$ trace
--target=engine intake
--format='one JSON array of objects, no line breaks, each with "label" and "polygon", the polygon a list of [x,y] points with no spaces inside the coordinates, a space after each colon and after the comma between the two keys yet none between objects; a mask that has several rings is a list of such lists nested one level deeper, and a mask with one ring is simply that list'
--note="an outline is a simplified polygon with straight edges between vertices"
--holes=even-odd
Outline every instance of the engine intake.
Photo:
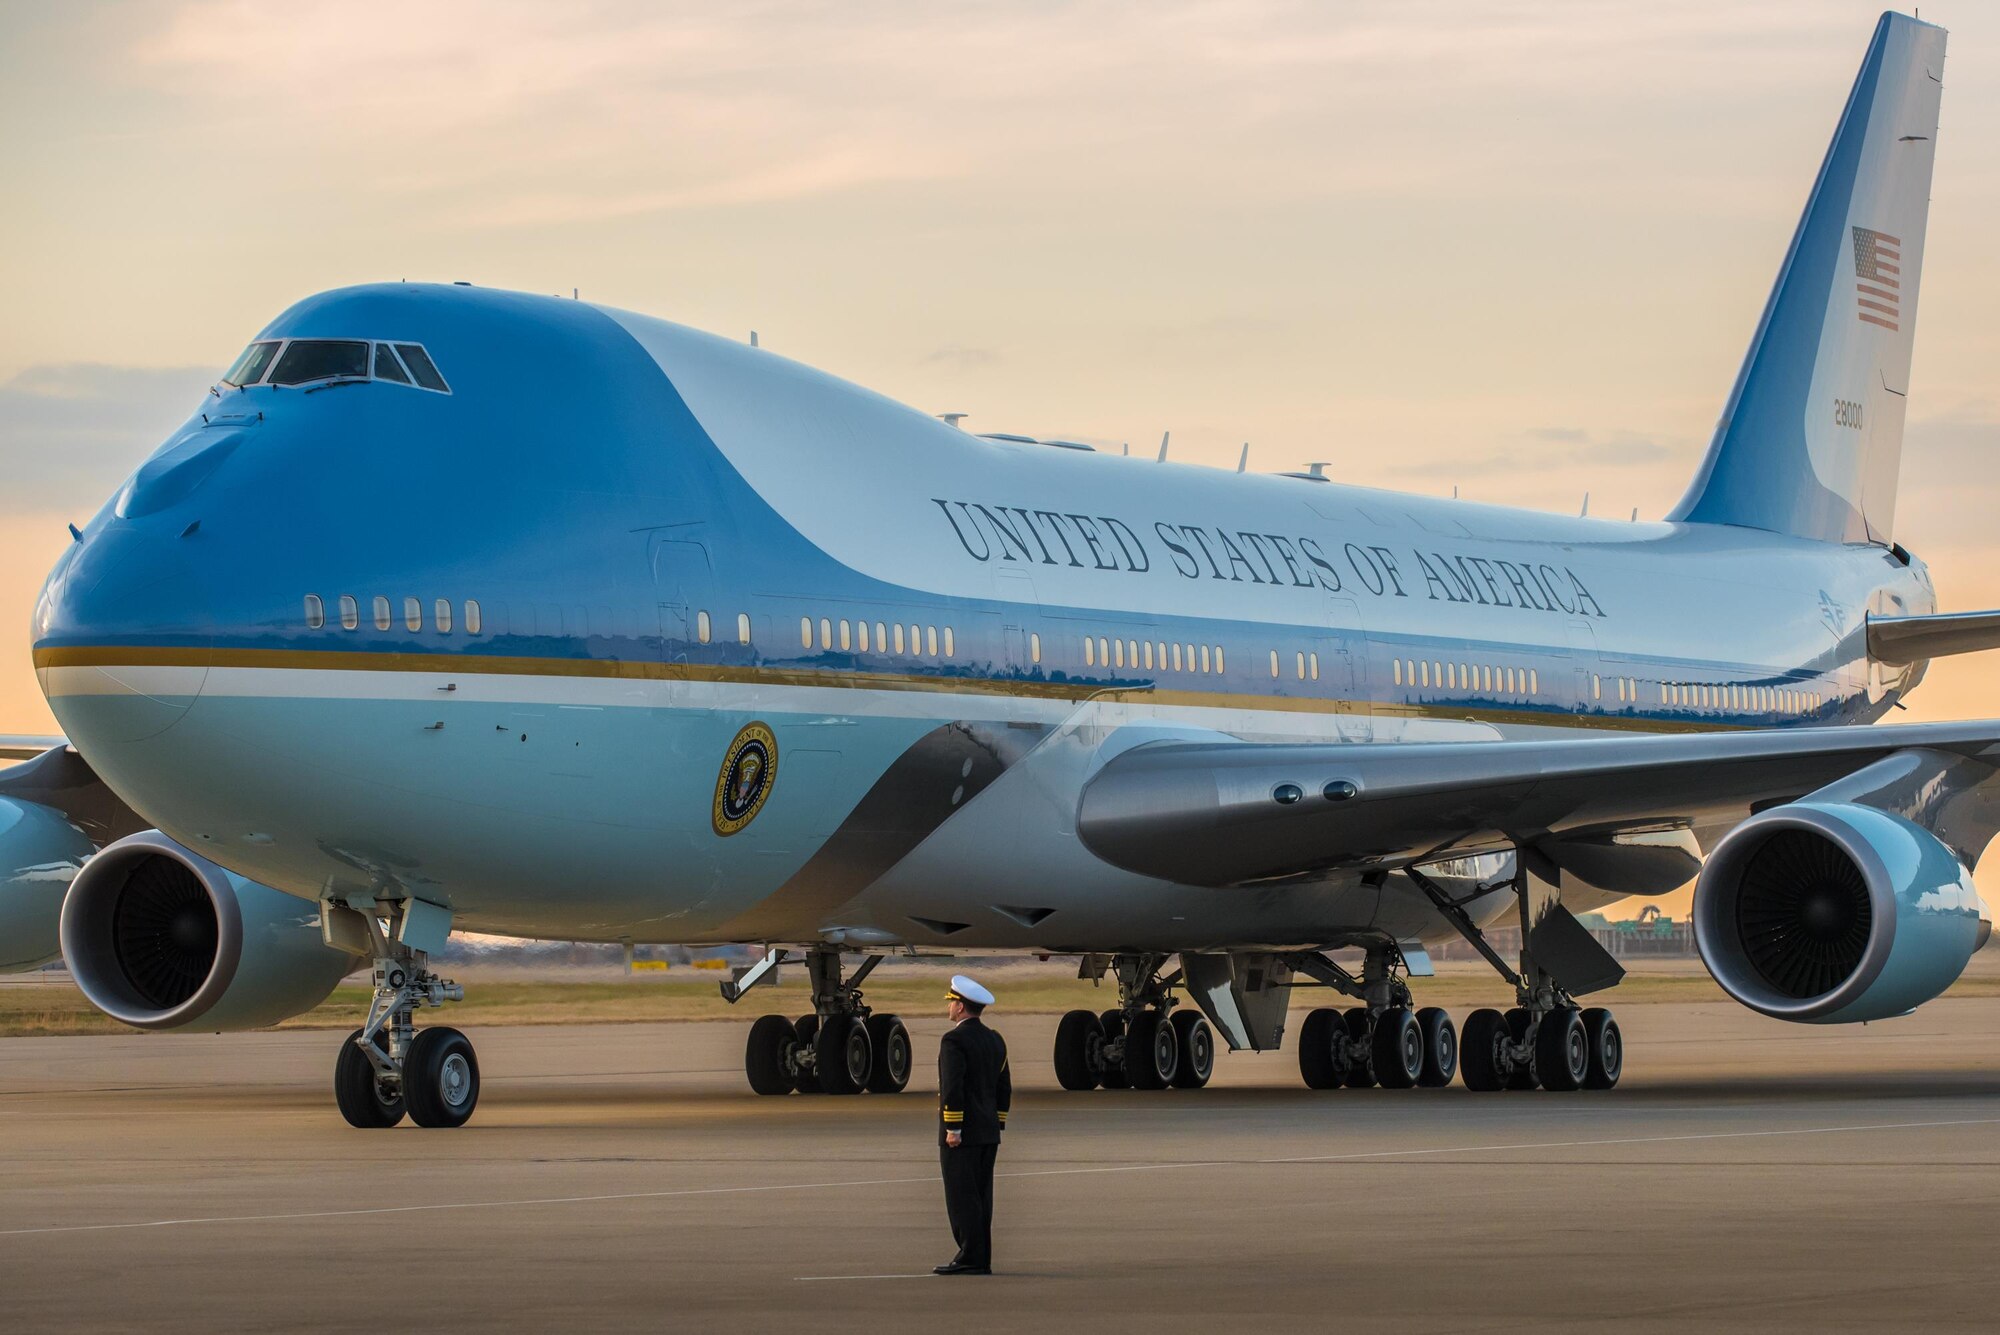
[{"label": "engine intake", "polygon": [[358,960],[323,943],[316,905],[243,878],[182,847],[158,831],[147,831],[106,846],[78,872],[63,902],[60,929],[63,956],[85,997],[110,1017],[139,1028],[224,1031],[265,1027],[309,1009],[324,999]]},{"label": "engine intake", "polygon": [[1967,869],[1939,838],[1899,815],[1853,804],[1800,802],[1772,809],[1746,821],[1716,847],[1696,885],[1693,916],[1698,947],[1713,977],[1733,998],[1766,1015],[1799,1022],[1831,1023],[1871,1020],[1902,1014],[1935,997],[1953,982],[1985,939],[1984,911]]}]

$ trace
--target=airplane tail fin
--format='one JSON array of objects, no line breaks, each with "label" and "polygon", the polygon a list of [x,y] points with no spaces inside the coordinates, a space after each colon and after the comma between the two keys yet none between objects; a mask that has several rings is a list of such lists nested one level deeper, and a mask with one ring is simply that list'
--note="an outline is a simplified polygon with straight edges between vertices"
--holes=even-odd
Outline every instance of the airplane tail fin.
[{"label": "airplane tail fin", "polygon": [[1701,468],[1669,519],[1746,526],[1832,542],[1890,542],[1941,89],[1945,30],[1898,13],[1881,18]]}]

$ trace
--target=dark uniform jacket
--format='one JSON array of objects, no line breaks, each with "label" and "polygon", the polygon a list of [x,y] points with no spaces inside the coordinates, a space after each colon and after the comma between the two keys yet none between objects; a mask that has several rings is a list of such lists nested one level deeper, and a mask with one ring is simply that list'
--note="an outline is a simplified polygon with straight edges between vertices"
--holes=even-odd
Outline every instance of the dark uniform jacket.
[{"label": "dark uniform jacket", "polygon": [[959,1131],[964,1145],[998,1145],[1011,1101],[1011,1085],[1004,1039],[973,1016],[943,1034],[940,1051],[940,1145],[947,1132]]}]

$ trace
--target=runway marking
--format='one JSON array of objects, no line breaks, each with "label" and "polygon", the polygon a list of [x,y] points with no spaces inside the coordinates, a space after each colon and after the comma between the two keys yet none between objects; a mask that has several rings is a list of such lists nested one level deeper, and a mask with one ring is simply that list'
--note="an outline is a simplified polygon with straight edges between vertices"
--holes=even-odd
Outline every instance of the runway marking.
[{"label": "runway marking", "polygon": [[[1785,1137],[1987,1125],[2000,1125],[2000,1117],[1571,1140],[1360,1151],[1339,1154],[1267,1158],[1178,1161],[1002,1172],[995,1177],[1013,1179],[1231,1167],[1279,1166],[1389,1158]],[[0,1230],[0,1237],[115,1231],[216,1224],[257,1223],[383,1216],[414,1213],[531,1207],[936,1183],[935,1174],[891,1178],[730,1186],[460,1202],[444,1202],[329,1210],[223,1216],[203,1216]]]}]

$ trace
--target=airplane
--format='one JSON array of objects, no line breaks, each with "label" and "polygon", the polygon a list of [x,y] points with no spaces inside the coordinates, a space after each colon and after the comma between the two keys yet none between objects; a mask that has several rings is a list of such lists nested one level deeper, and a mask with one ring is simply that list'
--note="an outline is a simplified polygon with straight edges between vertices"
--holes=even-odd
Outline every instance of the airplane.
[{"label": "airplane", "polygon": [[[1894,513],[1945,45],[1944,30],[1892,12],[1880,20],[1699,472],[1663,522],[1574,517],[1342,485],[1324,473],[1233,473],[1012,435],[981,436],[760,348],[601,305],[458,285],[384,284],[322,292],[280,314],[70,543],[33,611],[33,663],[64,738],[14,741],[0,784],[0,958],[20,968],[60,955],[95,1006],[137,1029],[226,1031],[267,1025],[317,1005],[350,970],[372,966],[372,1005],[335,1056],[335,1102],[354,1126],[460,1126],[479,1100],[478,1058],[463,1032],[414,1019],[463,995],[432,966],[450,931],[599,942],[762,944],[766,953],[723,986],[733,1002],[802,962],[813,1014],[759,1017],[746,1035],[745,1076],[758,1094],[899,1092],[911,1077],[909,1031],[865,1002],[864,980],[883,959],[973,951],[1077,957],[1081,976],[1116,982],[1116,1006],[1062,1016],[1051,1056],[1063,1089],[1203,1087],[1220,1051],[1279,1047],[1294,987],[1322,987],[1348,1004],[1311,1009],[1294,1040],[1305,1085],[1570,1090],[1618,1085],[1624,1044],[1612,1012],[1580,1003],[1623,972],[1575,915],[1695,880],[1694,922],[1706,967],[1737,1002],[1785,1021],[1842,1024],[1904,1014],[1946,989],[1992,934],[1971,870],[2000,825],[2000,722],[1872,726],[1919,686],[1931,658],[2000,646],[2000,612],[1941,614],[1927,566],[1895,539]],[[1464,938],[1515,988],[1515,1006],[1454,1017],[1415,1001],[1436,942]],[[1503,957],[1491,929],[1520,922],[1522,947]]]}]

